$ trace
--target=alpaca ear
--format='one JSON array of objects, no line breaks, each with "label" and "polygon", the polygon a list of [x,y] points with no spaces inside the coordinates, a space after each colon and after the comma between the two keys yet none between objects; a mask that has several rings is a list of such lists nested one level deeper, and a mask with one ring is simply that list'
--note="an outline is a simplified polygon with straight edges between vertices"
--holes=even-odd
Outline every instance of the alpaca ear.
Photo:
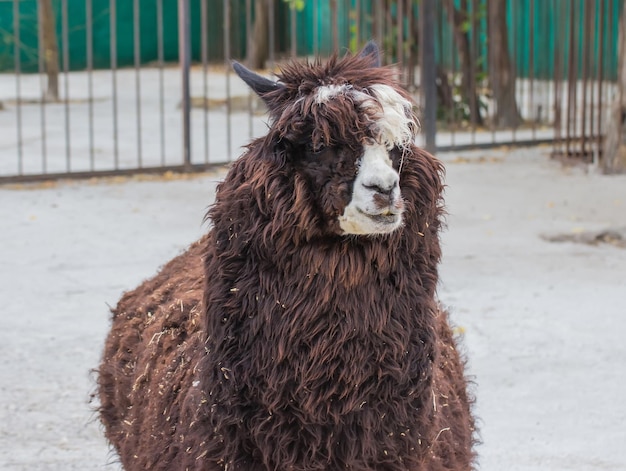
[{"label": "alpaca ear", "polygon": [[284,85],[255,73],[236,61],[233,61],[233,68],[239,77],[262,99],[268,104],[268,97],[266,95],[271,92],[285,88]]},{"label": "alpaca ear", "polygon": [[381,67],[380,51],[377,44],[372,40],[370,40],[363,49],[360,54],[361,57],[371,57],[372,61],[371,67],[376,68]]}]

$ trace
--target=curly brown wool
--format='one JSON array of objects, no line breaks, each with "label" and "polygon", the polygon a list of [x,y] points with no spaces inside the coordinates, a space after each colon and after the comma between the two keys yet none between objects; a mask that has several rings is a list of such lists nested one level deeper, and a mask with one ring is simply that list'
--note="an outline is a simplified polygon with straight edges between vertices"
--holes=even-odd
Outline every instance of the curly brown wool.
[{"label": "curly brown wool", "polygon": [[125,294],[115,308],[99,371],[100,418],[125,470],[352,471],[468,470],[473,468],[476,435],[463,365],[445,313],[436,301],[437,268],[441,255],[439,238],[442,216],[442,164],[412,143],[390,150],[390,159],[399,171],[404,210],[402,227],[390,233],[365,236],[343,235],[336,219],[348,204],[364,143],[377,141],[376,107],[360,108],[351,94],[339,95],[323,106],[315,105],[315,88],[333,83],[367,94],[371,86],[385,84],[405,98],[390,69],[377,67],[377,50],[370,44],[363,53],[319,64],[295,63],[284,68],[277,83],[259,81],[255,89],[268,105],[272,122],[268,135],[252,142],[218,188],[216,200],[208,215],[213,224],[210,232],[141,286]]}]

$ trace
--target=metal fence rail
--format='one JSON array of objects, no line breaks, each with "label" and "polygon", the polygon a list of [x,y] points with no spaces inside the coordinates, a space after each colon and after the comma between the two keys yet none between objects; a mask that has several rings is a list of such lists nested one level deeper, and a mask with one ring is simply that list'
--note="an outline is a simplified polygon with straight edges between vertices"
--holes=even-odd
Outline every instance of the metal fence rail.
[{"label": "metal fence rail", "polygon": [[[231,161],[251,138],[265,133],[264,107],[230,71],[230,59],[245,60],[255,43],[268,42],[264,73],[270,74],[281,62],[295,56],[328,55],[335,51],[355,50],[372,37],[383,46],[385,63],[395,66],[402,81],[421,106],[425,89],[440,99],[434,113],[422,113],[423,129],[435,130],[438,150],[546,142],[554,143],[555,153],[592,161],[600,158],[606,110],[614,90],[618,2],[614,0],[506,0],[511,73],[516,77],[514,93],[521,120],[511,127],[496,123],[500,104],[494,96],[494,74],[499,73],[487,41],[491,27],[486,0],[444,1],[419,0],[311,0],[303,10],[290,9],[283,0],[132,0],[75,0],[70,11],[67,0],[0,0],[0,11],[12,14],[11,31],[2,30],[12,64],[0,77],[0,182],[141,172],[185,171],[201,169]],[[45,27],[46,1],[56,10],[56,61],[51,62]],[[422,74],[423,52],[431,50],[437,73]],[[58,70],[58,98],[49,92],[55,66]],[[462,40],[466,45],[471,67],[463,72]],[[432,21],[424,24],[424,9],[433,4]],[[172,33],[176,36],[178,55],[172,63]],[[468,97],[462,95],[466,79],[475,93]],[[133,20],[130,25],[120,22],[120,9]],[[453,28],[455,14],[464,22],[463,30]],[[216,11],[222,16],[216,35]],[[0,70],[6,62],[0,49]],[[84,51],[75,45],[82,40]],[[261,37],[255,30],[263,26]]]}]

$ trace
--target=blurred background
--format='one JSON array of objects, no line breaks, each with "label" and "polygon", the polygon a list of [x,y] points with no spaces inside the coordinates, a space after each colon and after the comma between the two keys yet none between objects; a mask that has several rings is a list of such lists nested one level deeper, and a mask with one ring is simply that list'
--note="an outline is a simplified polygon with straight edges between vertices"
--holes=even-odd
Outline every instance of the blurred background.
[{"label": "blurred background", "polygon": [[384,50],[383,63],[395,68],[402,83],[416,99],[423,132],[418,143],[435,152],[512,145],[551,144],[553,155],[588,163],[610,173],[626,169],[626,160],[620,156],[622,116],[619,61],[622,0],[93,0],[0,0],[0,182],[169,170],[200,170],[235,159],[241,146],[266,130],[263,106],[230,70],[232,59],[271,76],[285,60],[356,52],[371,38]]}]

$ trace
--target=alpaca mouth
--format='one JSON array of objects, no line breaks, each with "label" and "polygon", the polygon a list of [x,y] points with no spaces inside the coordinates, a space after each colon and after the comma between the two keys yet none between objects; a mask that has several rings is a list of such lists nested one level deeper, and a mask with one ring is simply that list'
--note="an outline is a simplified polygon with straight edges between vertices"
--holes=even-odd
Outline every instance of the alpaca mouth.
[{"label": "alpaca mouth", "polygon": [[391,211],[392,210],[387,209],[379,213],[369,213],[357,208],[358,212],[367,217],[377,224],[388,225],[395,225],[400,217],[400,213]]}]

